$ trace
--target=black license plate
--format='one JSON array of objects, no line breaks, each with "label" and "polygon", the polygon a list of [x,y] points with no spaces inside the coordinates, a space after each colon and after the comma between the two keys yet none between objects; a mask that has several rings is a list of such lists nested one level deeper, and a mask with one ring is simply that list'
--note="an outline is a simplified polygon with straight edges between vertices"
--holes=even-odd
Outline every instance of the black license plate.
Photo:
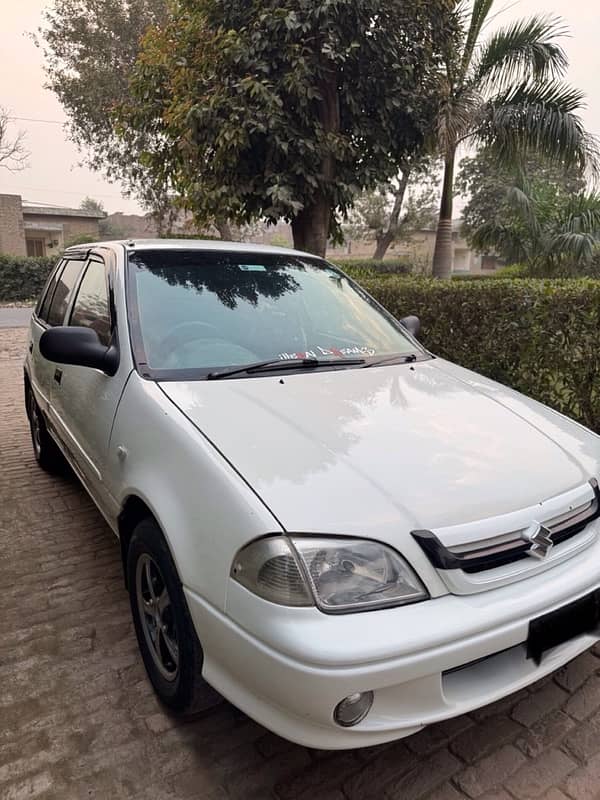
[{"label": "black license plate", "polygon": [[533,659],[539,666],[544,652],[580,635],[597,632],[600,625],[600,589],[586,596],[530,622],[527,644],[527,657]]}]

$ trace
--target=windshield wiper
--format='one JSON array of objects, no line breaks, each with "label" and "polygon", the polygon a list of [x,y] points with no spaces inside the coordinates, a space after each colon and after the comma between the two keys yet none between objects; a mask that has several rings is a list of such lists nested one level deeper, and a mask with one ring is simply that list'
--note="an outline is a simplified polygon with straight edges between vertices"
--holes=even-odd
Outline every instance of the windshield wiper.
[{"label": "windshield wiper", "polygon": [[289,369],[310,369],[318,367],[327,366],[356,365],[365,363],[365,358],[318,359],[311,357],[306,358],[282,360],[283,359],[272,359],[253,363],[240,367],[209,373],[206,377],[207,380],[214,380],[244,373],[250,374],[266,370]]},{"label": "windshield wiper", "polygon": [[396,362],[403,363],[412,363],[417,361],[417,354],[413,353],[408,354],[398,354],[373,361],[365,364],[363,368],[367,368]]}]

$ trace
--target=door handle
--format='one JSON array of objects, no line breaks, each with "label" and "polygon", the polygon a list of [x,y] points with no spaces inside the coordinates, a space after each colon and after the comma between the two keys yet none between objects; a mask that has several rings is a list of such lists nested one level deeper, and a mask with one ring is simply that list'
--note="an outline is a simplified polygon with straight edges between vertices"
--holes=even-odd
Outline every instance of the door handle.
[{"label": "door handle", "polygon": [[30,353],[34,352],[33,351],[33,341],[29,341],[29,345],[28,348]]},{"label": "door handle", "polygon": [[56,368],[54,374],[54,381],[58,383],[59,384],[61,384],[63,372],[60,368]]}]

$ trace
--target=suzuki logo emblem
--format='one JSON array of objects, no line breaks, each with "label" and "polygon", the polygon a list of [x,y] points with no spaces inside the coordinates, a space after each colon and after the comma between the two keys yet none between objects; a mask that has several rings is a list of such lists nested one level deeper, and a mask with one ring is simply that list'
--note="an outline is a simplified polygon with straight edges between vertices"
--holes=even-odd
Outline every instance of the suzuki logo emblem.
[{"label": "suzuki logo emblem", "polygon": [[525,533],[525,539],[531,543],[531,547],[528,551],[528,555],[534,558],[542,560],[548,556],[554,545],[551,536],[551,531],[543,525],[535,521]]}]

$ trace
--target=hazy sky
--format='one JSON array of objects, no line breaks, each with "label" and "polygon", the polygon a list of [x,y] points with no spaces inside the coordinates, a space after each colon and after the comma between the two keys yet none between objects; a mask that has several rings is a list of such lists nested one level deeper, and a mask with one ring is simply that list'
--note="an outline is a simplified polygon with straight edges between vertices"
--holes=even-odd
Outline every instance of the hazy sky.
[{"label": "hazy sky", "polygon": [[[24,120],[14,121],[14,130],[20,129],[26,131],[28,148],[31,152],[30,167],[22,173],[12,174],[0,169],[0,193],[18,193],[28,200],[58,205],[77,206],[87,194],[102,201],[108,211],[136,212],[138,207],[135,201],[122,197],[119,186],[107,182],[87,169],[78,166],[82,156],[67,139],[60,124]],[[48,0],[0,0],[2,19],[0,27],[0,105],[8,107],[14,116],[41,120],[62,121],[65,117],[60,105],[52,93],[43,88],[44,78],[41,55],[26,34],[39,26],[42,9],[51,4]],[[596,0],[519,0],[512,3],[497,0],[497,9],[506,9],[493,24],[502,24],[515,18],[542,12],[563,16],[572,35],[563,42],[570,60],[569,80],[588,94],[588,106],[584,116],[588,130],[600,136],[600,3]]]}]

